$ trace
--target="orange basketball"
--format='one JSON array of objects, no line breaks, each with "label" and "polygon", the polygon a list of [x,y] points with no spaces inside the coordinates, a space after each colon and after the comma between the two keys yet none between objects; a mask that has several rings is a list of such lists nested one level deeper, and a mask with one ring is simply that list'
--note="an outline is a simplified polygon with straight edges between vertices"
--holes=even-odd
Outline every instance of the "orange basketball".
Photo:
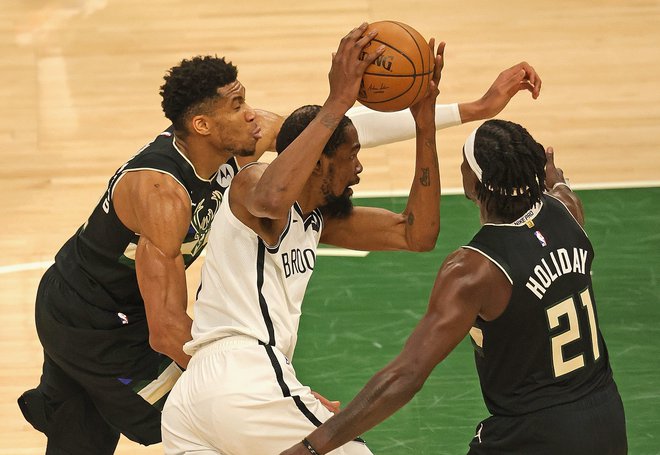
[{"label": "orange basketball", "polygon": [[424,96],[427,90],[429,81],[433,74],[435,61],[432,52],[423,36],[410,26],[396,21],[382,21],[371,23],[368,27],[365,34],[375,29],[379,32],[366,48],[364,52],[374,52],[381,44],[385,46],[385,52],[377,60],[368,67],[362,79],[358,100],[361,104],[378,111],[397,111],[407,108]]}]

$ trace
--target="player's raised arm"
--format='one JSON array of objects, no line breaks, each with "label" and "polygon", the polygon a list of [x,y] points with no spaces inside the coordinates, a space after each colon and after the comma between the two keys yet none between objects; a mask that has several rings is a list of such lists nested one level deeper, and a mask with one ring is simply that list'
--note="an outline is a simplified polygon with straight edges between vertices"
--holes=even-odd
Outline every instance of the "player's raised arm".
[{"label": "player's raised arm", "polygon": [[[321,238],[322,242],[347,248],[366,250],[396,250],[427,251],[434,248],[440,228],[440,182],[435,133],[435,101],[439,92],[438,87],[443,66],[444,42],[437,49],[434,77],[429,83],[429,88],[425,97],[410,108],[416,123],[416,153],[415,172],[406,208],[401,214],[378,208],[356,207],[347,218],[334,217],[327,213],[325,225]],[[429,45],[434,46],[434,39]]]},{"label": "player's raised arm", "polygon": [[[534,100],[539,96],[541,88],[541,78],[533,67],[524,61],[501,72],[488,89],[481,97],[473,101],[449,104],[435,104],[435,129],[439,130],[464,123],[492,118],[504,109],[516,94],[524,90],[530,91]],[[350,109],[346,114],[352,121],[357,131],[362,148],[369,148],[414,138],[416,129],[413,117],[408,109],[396,112],[378,112],[363,106],[357,106]]]},{"label": "player's raised arm", "polygon": [[246,199],[242,202],[251,214],[257,217],[280,219],[286,216],[290,208],[297,199],[318,161],[325,145],[347,110],[355,103],[363,74],[366,68],[382,52],[380,48],[371,53],[364,54],[363,49],[376,36],[375,32],[363,36],[367,23],[352,31],[342,39],[337,51],[334,55],[329,75],[330,93],[317,116],[305,129],[267,168],[259,178],[253,191],[246,192]]}]

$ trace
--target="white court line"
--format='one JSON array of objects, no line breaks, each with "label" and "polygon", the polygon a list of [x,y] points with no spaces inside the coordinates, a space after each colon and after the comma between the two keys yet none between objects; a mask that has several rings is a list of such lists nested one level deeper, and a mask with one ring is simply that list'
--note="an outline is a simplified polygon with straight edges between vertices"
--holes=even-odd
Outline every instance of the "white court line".
[{"label": "white court line", "polygon": [[316,252],[317,256],[330,256],[335,257],[339,256],[344,257],[366,257],[369,253],[369,251],[364,251],[352,250],[340,248],[318,248]]},{"label": "white court line", "polygon": [[[55,261],[46,261],[18,264],[14,265],[0,266],[0,275],[26,271],[45,269],[51,266]],[[317,256],[346,257],[365,257],[370,253],[367,251],[360,251],[337,248],[319,248],[317,251]],[[205,251],[199,256],[205,256]]]},{"label": "white court line", "polygon": [[[660,187],[660,180],[653,181],[648,181],[599,182],[591,183],[571,183],[571,188],[578,190],[594,190],[617,189],[640,188]],[[367,198],[390,197],[407,197],[410,190],[376,191],[362,191],[355,190],[354,198]],[[464,194],[463,188],[454,187],[450,188],[442,188],[442,195],[451,195]]]},{"label": "white court line", "polygon": [[34,270],[42,269],[46,269],[55,262],[53,261],[43,261],[41,262],[23,263],[14,265],[0,266],[0,275],[18,272]]},{"label": "white court line", "polygon": [[[572,188],[579,190],[615,189],[660,187],[660,181],[636,181],[632,182],[608,182],[581,184],[577,183],[571,185]],[[37,262],[0,266],[0,275],[12,273],[42,269],[46,269],[52,265],[54,261],[43,261]],[[324,256],[366,257],[370,252],[349,250],[338,248],[319,248],[316,255]],[[408,195],[408,190],[398,190],[394,191],[372,191],[356,192],[355,198],[384,197],[404,197]],[[463,194],[463,188],[448,188],[442,190],[442,194],[449,195]],[[201,255],[205,255],[204,251]]]}]

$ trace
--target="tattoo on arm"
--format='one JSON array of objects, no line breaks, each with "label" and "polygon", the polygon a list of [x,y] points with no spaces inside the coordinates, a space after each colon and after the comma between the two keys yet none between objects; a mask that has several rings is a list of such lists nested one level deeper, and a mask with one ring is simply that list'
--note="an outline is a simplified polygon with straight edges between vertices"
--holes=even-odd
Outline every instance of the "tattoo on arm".
[{"label": "tattoo on arm", "polygon": [[422,186],[430,186],[430,177],[429,168],[421,168],[422,174],[420,178],[420,182]]},{"label": "tattoo on arm", "polygon": [[412,225],[414,224],[414,220],[415,218],[413,213],[411,211],[408,215],[407,221],[408,225]]}]

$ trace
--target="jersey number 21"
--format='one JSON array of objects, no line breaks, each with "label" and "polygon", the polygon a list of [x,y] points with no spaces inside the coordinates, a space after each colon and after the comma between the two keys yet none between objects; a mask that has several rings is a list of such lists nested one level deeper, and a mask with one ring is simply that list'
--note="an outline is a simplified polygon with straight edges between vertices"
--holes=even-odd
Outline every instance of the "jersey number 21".
[{"label": "jersey number 21", "polygon": [[578,311],[586,311],[588,319],[591,338],[591,343],[594,361],[598,360],[600,356],[598,341],[598,335],[594,307],[588,287],[578,295],[578,299],[572,296],[546,309],[548,324],[550,330],[554,329],[558,327],[562,316],[567,316],[568,324],[568,330],[551,337],[553,367],[555,377],[562,376],[578,369],[585,365],[584,354],[582,353],[569,359],[564,358],[563,348],[565,345],[581,338],[580,328],[578,316]]}]

